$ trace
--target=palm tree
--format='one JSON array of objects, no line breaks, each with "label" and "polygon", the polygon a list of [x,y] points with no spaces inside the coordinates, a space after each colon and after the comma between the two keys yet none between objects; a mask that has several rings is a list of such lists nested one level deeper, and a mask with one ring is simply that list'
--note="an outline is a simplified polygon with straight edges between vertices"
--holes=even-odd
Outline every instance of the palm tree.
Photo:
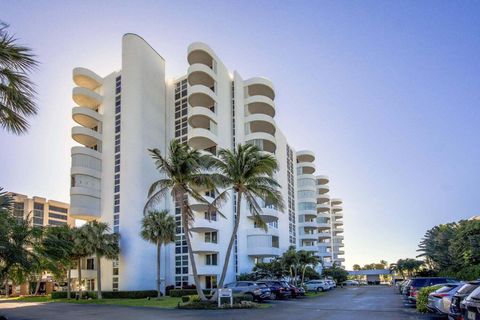
[{"label": "palm tree", "polygon": [[283,200],[281,194],[278,190],[280,186],[272,176],[278,169],[278,163],[274,156],[261,151],[256,146],[249,144],[239,145],[235,150],[222,149],[219,151],[218,158],[214,158],[213,167],[217,169],[222,178],[217,180],[221,186],[227,187],[217,198],[214,202],[214,206],[224,200],[231,191],[235,192],[237,196],[236,201],[236,217],[234,227],[226,253],[223,268],[218,287],[223,288],[230,257],[237,233],[241,217],[241,203],[244,197],[256,222],[266,228],[266,225],[261,216],[262,210],[256,199],[260,198],[272,205],[277,206],[279,210],[283,210]]},{"label": "palm tree", "polygon": [[0,125],[6,130],[15,134],[21,134],[26,132],[29,126],[26,117],[37,114],[37,108],[34,101],[35,89],[28,75],[38,64],[33,55],[30,48],[18,44],[13,35],[9,35],[6,31],[8,26],[0,21]]},{"label": "palm tree", "polygon": [[206,171],[211,161],[211,157],[205,154],[191,148],[187,145],[181,143],[177,140],[172,140],[169,146],[169,153],[168,157],[164,157],[158,149],[148,149],[155,162],[157,169],[163,177],[152,184],[148,192],[148,199],[145,205],[144,212],[158,204],[169,191],[173,199],[181,209],[181,217],[182,225],[188,247],[189,259],[191,264],[193,277],[198,295],[203,300],[207,300],[201,288],[191,242],[190,235],[190,227],[194,220],[194,214],[189,204],[188,197],[192,197],[197,201],[204,203],[208,203],[206,199],[196,191],[201,189],[208,190],[215,190],[215,175]]},{"label": "palm tree", "polygon": [[166,244],[174,242],[176,225],[173,216],[169,215],[168,210],[163,210],[161,211],[149,211],[148,214],[143,217],[142,222],[142,229],[140,234],[143,239],[152,243],[156,244],[157,248],[157,288],[158,298],[161,298],[160,283],[161,285],[160,274],[160,256],[162,244]]},{"label": "palm tree", "polygon": [[320,263],[320,259],[316,256],[312,253],[314,252],[301,250],[297,252],[299,256],[299,263],[302,270],[301,281],[301,287],[304,284],[305,272],[308,266],[310,266],[314,268]]},{"label": "palm tree", "polygon": [[76,261],[74,240],[75,230],[67,225],[61,226],[49,227],[46,229],[44,237],[41,244],[41,252],[43,256],[53,263],[49,264],[55,267],[56,274],[63,275],[67,272],[67,299],[71,299],[71,270],[75,261]]},{"label": "palm tree", "polygon": [[110,229],[107,223],[95,221],[91,221],[80,228],[85,238],[87,239],[86,243],[86,251],[96,256],[95,257],[95,262],[97,270],[97,295],[98,299],[102,299],[101,284],[101,265],[100,261],[102,257],[109,259],[116,259],[119,254],[119,235],[115,233],[109,233]]},{"label": "palm tree", "polygon": [[90,251],[89,244],[89,240],[85,231],[86,225],[84,225],[79,228],[76,228],[72,230],[74,238],[73,242],[74,246],[72,254],[72,258],[75,262],[76,260],[77,268],[78,294],[80,299],[82,298],[82,282],[81,263],[82,259],[89,256],[94,253]]}]

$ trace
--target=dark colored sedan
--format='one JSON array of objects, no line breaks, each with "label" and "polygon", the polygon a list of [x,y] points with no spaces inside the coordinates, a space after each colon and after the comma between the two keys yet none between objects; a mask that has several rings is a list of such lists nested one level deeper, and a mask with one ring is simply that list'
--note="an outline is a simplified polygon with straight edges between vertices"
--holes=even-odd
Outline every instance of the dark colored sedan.
[{"label": "dark colored sedan", "polygon": [[462,315],[464,320],[480,320],[480,287],[478,287],[475,289],[460,303]]},{"label": "dark colored sedan", "polygon": [[291,292],[289,287],[284,285],[281,281],[260,281],[262,282],[257,282],[257,284],[265,284],[270,290],[270,296],[272,300],[281,299],[283,299],[291,297]]},{"label": "dark colored sedan", "polygon": [[297,298],[301,296],[305,296],[305,289],[301,287],[297,287],[285,281],[282,281],[282,283],[286,286],[290,288],[290,293],[292,298]]},{"label": "dark colored sedan", "polygon": [[452,298],[448,318],[449,316],[449,320],[462,320],[462,311],[460,305],[463,300],[477,288],[480,287],[480,280],[468,282],[462,286]]}]

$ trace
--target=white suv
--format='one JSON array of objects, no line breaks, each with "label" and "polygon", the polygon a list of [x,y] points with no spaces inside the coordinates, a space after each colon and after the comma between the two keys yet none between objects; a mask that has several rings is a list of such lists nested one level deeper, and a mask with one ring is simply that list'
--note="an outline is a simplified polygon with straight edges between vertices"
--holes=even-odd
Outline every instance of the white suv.
[{"label": "white suv", "polygon": [[331,287],[323,280],[312,280],[307,282],[306,281],[305,286],[307,291],[313,291],[320,292],[328,290]]}]

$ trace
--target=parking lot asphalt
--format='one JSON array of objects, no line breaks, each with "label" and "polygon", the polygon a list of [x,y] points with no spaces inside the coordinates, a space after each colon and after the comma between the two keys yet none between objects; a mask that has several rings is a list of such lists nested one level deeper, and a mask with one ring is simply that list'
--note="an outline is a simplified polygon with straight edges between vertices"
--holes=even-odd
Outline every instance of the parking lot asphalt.
[{"label": "parking lot asphalt", "polygon": [[365,320],[381,320],[420,319],[418,320],[438,319],[438,317],[420,314],[413,308],[405,305],[400,295],[395,293],[394,289],[390,287],[351,287],[347,288],[338,288],[326,293],[322,296],[318,297],[269,302],[273,308],[246,310],[172,310],[149,308],[97,305],[83,305],[63,303],[44,303],[0,302],[0,314],[7,316],[9,320],[57,320],[64,319],[105,320],[110,319],[121,320],[180,319],[184,320],[213,319],[261,319],[290,320],[294,319]]}]

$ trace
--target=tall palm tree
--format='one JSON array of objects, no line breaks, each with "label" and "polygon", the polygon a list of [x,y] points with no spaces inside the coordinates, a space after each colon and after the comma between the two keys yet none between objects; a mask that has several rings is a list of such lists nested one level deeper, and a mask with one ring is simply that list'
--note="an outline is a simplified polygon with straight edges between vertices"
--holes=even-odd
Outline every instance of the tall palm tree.
[{"label": "tall palm tree", "polygon": [[82,298],[82,275],[81,271],[82,269],[81,264],[81,260],[93,254],[90,250],[89,244],[89,240],[85,231],[86,225],[82,226],[72,230],[74,238],[73,242],[74,246],[72,254],[72,258],[75,262],[76,260],[77,268],[78,294],[80,299]]},{"label": "tall palm tree", "polygon": [[18,44],[16,39],[6,31],[8,26],[0,21],[0,126],[6,130],[15,134],[21,134],[26,132],[29,126],[26,117],[37,114],[37,107],[34,101],[35,90],[32,82],[28,77],[30,73],[38,64],[30,48]]},{"label": "tall palm tree", "polygon": [[161,284],[160,275],[160,260],[161,246],[175,241],[176,224],[173,216],[169,215],[168,210],[163,210],[161,211],[150,211],[142,218],[142,229],[140,234],[143,239],[157,245],[157,252],[157,293],[159,298],[161,297],[160,284]]},{"label": "tall palm tree", "polygon": [[192,272],[198,295],[203,300],[207,300],[201,288],[191,242],[190,227],[194,220],[194,214],[189,204],[188,197],[191,197],[200,202],[208,203],[206,199],[196,191],[201,189],[208,190],[215,190],[215,175],[207,171],[207,169],[211,161],[211,157],[205,154],[191,148],[187,145],[181,143],[177,140],[172,140],[169,146],[169,155],[164,157],[158,149],[148,149],[162,178],[154,182],[151,186],[148,192],[148,198],[144,210],[146,212],[160,202],[169,191],[173,199],[181,207],[181,220],[184,233],[188,248],[189,259],[192,267]]},{"label": "tall palm tree", "polygon": [[305,274],[307,267],[312,266],[310,267],[314,268],[320,263],[320,259],[316,256],[312,253],[314,252],[301,250],[296,253],[299,255],[299,262],[301,269],[302,274],[301,275],[301,286],[303,286],[305,277]]},{"label": "tall palm tree", "polygon": [[86,251],[95,255],[95,262],[97,270],[97,295],[98,299],[102,299],[101,284],[101,265],[100,261],[102,257],[109,259],[116,259],[119,254],[119,235],[115,233],[109,233],[110,229],[107,223],[95,221],[91,221],[81,227],[81,231],[87,240],[86,243]]},{"label": "tall palm tree", "polygon": [[283,201],[282,196],[278,189],[280,186],[272,176],[278,169],[278,163],[274,156],[261,151],[256,146],[249,144],[239,145],[235,150],[221,149],[218,154],[218,158],[213,158],[213,167],[217,169],[221,179],[217,179],[221,186],[227,187],[212,204],[217,205],[217,201],[224,201],[229,192],[235,192],[237,197],[236,200],[236,217],[234,227],[226,253],[222,273],[217,287],[222,288],[224,283],[229,262],[241,218],[241,204],[244,197],[256,222],[266,228],[266,224],[261,217],[262,210],[256,199],[260,198],[269,203],[278,207],[279,210],[283,210]]}]

